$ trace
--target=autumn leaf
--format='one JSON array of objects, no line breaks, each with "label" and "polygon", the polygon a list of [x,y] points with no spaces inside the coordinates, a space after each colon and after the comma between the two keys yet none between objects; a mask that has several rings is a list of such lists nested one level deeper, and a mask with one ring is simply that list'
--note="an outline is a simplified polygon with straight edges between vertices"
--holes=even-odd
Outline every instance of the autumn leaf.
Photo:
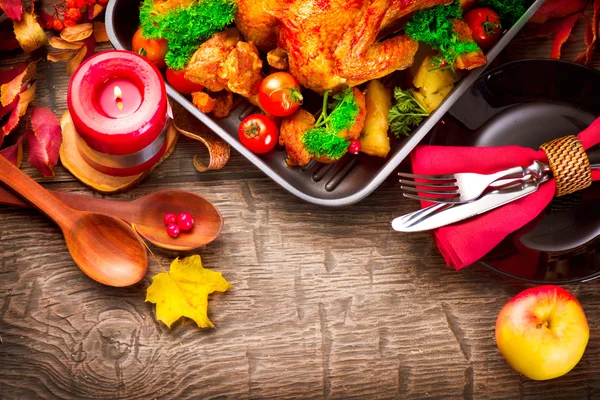
[{"label": "autumn leaf", "polygon": [[227,291],[231,286],[220,273],[203,268],[200,255],[195,255],[181,260],[175,259],[170,267],[170,272],[161,273],[153,277],[152,282],[147,291],[146,302],[156,303],[156,317],[170,328],[173,323],[182,317],[187,317],[195,321],[200,328],[214,327],[207,315],[208,295],[216,291],[221,292]]},{"label": "autumn leaf", "polygon": [[15,144],[9,146],[2,150],[0,150],[0,154],[6,158],[12,163],[18,167],[16,168],[20,168],[22,164],[23,154],[23,138],[26,136],[22,134],[17,140]]},{"label": "autumn leaf", "polygon": [[13,28],[13,24],[11,20],[8,19],[0,23],[0,51],[8,51],[17,49],[21,48],[14,34]]},{"label": "autumn leaf", "polygon": [[48,41],[47,36],[39,24],[35,15],[28,11],[24,11],[22,21],[13,21],[13,24],[15,36],[24,52],[31,52],[45,45]]},{"label": "autumn leaf", "polygon": [[94,33],[93,23],[84,23],[64,28],[60,35],[62,39],[68,42],[74,42],[81,41],[87,38]]},{"label": "autumn leaf", "polygon": [[91,20],[95,19],[97,17],[104,11],[106,7],[102,5],[98,4],[94,4],[93,6],[89,6],[87,7],[88,15],[88,19]]},{"label": "autumn leaf", "polygon": [[76,53],[77,52],[71,51],[61,51],[63,52],[49,53],[47,56],[48,61],[54,62],[67,61],[74,57]]},{"label": "autumn leaf", "polygon": [[87,46],[83,46],[77,53],[76,55],[67,62],[67,71],[68,75],[72,75],[76,70],[79,66],[85,57],[87,52]]},{"label": "autumn leaf", "polygon": [[24,89],[14,101],[16,103],[6,123],[2,128],[2,135],[0,138],[0,144],[1,144],[3,137],[11,133],[17,126],[21,119],[25,114],[29,105],[33,100],[35,96],[36,86],[36,82],[33,82],[32,84]]},{"label": "autumn leaf", "polygon": [[30,122],[32,129],[26,131],[29,153],[28,161],[46,177],[50,177],[54,176],[53,168],[58,162],[60,147],[62,143],[62,132],[60,124],[53,112],[49,108],[36,106],[31,109],[31,117]]},{"label": "autumn leaf", "polygon": [[60,50],[78,50],[85,45],[84,44],[83,42],[72,42],[74,43],[69,42],[57,37],[53,37],[49,39],[49,44],[54,48]]},{"label": "autumn leaf", "polygon": [[585,9],[589,2],[589,0],[547,0],[538,10],[529,22],[535,24],[543,24],[550,20],[563,18],[581,11]]},{"label": "autumn leaf", "polygon": [[105,23],[97,21],[93,23],[94,31],[94,35],[96,42],[100,43],[109,41],[108,35],[107,35]]},{"label": "autumn leaf", "polygon": [[0,0],[0,7],[11,20],[17,21],[21,21],[23,11],[22,0]]},{"label": "autumn leaf", "polygon": [[37,66],[35,62],[27,64],[21,64],[14,68],[0,74],[0,104],[3,106],[10,104],[21,91],[23,86],[28,84],[35,75]]}]

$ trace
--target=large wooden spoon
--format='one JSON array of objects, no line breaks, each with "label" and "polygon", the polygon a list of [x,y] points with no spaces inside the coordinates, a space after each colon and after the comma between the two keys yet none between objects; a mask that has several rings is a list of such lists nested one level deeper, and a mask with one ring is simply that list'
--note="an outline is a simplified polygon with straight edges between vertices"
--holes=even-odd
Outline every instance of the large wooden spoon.
[{"label": "large wooden spoon", "polygon": [[[131,224],[144,239],[161,248],[178,251],[190,251],[209,244],[219,236],[223,226],[223,220],[217,208],[205,198],[189,192],[176,190],[168,190],[155,192],[132,201],[117,201],[70,193],[49,191],[56,197],[71,207],[78,210],[102,213],[118,217]],[[191,214],[195,221],[194,227],[191,231],[183,233],[177,238],[172,238],[167,234],[163,220],[164,215],[168,213],[179,213],[186,212]],[[0,185],[0,204],[24,207],[28,207],[27,203]]]},{"label": "large wooden spoon", "polygon": [[55,221],[62,231],[68,248],[74,261],[81,270],[91,278],[105,285],[120,287],[132,285],[138,282],[145,276],[148,264],[147,251],[142,241],[132,228],[122,220],[105,214],[77,211],[59,200],[2,156],[0,156],[0,180]]}]

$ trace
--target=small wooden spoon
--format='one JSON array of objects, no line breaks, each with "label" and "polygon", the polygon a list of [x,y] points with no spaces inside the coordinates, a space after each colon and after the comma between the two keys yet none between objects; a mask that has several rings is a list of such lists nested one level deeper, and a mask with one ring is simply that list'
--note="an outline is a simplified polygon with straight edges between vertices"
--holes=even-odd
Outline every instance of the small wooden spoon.
[{"label": "small wooden spoon", "polygon": [[120,219],[108,215],[78,211],[63,203],[11,163],[4,157],[0,155],[0,180],[26,199],[56,222],[63,232],[68,249],[78,267],[91,278],[105,285],[120,287],[132,285],[138,282],[145,276],[148,264],[147,251],[142,241],[132,228]]},{"label": "small wooden spoon", "polygon": [[[70,193],[49,191],[56,197],[71,207],[78,210],[102,213],[118,217],[131,224],[143,238],[157,246],[165,249],[179,251],[190,251],[209,244],[219,236],[223,226],[223,220],[217,208],[207,200],[193,193],[176,190],[155,192],[132,201],[117,201]],[[168,213],[177,213],[186,212],[191,214],[195,221],[194,228],[188,232],[182,232],[178,238],[172,238],[167,234],[163,220],[164,215]],[[0,204],[27,207],[28,204],[8,190],[0,186]]]}]

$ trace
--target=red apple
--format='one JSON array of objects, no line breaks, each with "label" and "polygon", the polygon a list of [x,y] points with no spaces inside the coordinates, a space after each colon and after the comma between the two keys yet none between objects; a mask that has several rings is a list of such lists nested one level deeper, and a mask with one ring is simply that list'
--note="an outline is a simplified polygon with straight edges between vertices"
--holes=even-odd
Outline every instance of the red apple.
[{"label": "red apple", "polygon": [[576,366],[583,355],[589,339],[589,327],[583,310],[576,298],[567,291],[557,286],[542,286],[523,291],[511,300],[502,308],[496,323],[496,341],[500,351],[510,366],[522,374],[533,380],[548,380],[564,375]]}]

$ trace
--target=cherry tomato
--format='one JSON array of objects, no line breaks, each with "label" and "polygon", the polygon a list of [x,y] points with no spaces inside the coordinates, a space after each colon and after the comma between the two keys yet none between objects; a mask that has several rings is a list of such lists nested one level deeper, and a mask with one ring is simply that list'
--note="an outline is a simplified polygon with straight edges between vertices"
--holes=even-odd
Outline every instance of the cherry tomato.
[{"label": "cherry tomato", "polygon": [[132,43],[132,50],[135,52],[140,54],[156,65],[158,69],[166,68],[165,60],[165,56],[168,51],[168,41],[165,39],[147,39],[142,36],[142,29],[140,28],[135,32]]},{"label": "cherry tomato", "polygon": [[268,152],[274,148],[278,142],[279,130],[277,126],[273,120],[265,115],[261,114],[255,114],[249,116],[242,121],[239,127],[238,132],[241,143],[250,150],[257,154],[263,154]]},{"label": "cherry tomato", "polygon": [[302,104],[303,97],[302,97],[300,85],[294,76],[286,72],[278,72],[268,76],[262,81],[259,92],[259,100],[264,111],[278,117],[284,117],[295,113]]},{"label": "cherry tomato", "polygon": [[474,41],[479,45],[482,50],[488,49],[498,42],[502,34],[502,27],[500,18],[496,12],[488,8],[476,8],[467,13],[464,18],[465,21],[471,29]]},{"label": "cherry tomato", "polygon": [[203,90],[204,86],[200,84],[193,82],[189,80],[184,77],[185,71],[184,69],[178,71],[167,67],[166,73],[166,77],[168,82],[174,89],[180,93],[185,94],[191,94],[195,92],[199,92]]}]

